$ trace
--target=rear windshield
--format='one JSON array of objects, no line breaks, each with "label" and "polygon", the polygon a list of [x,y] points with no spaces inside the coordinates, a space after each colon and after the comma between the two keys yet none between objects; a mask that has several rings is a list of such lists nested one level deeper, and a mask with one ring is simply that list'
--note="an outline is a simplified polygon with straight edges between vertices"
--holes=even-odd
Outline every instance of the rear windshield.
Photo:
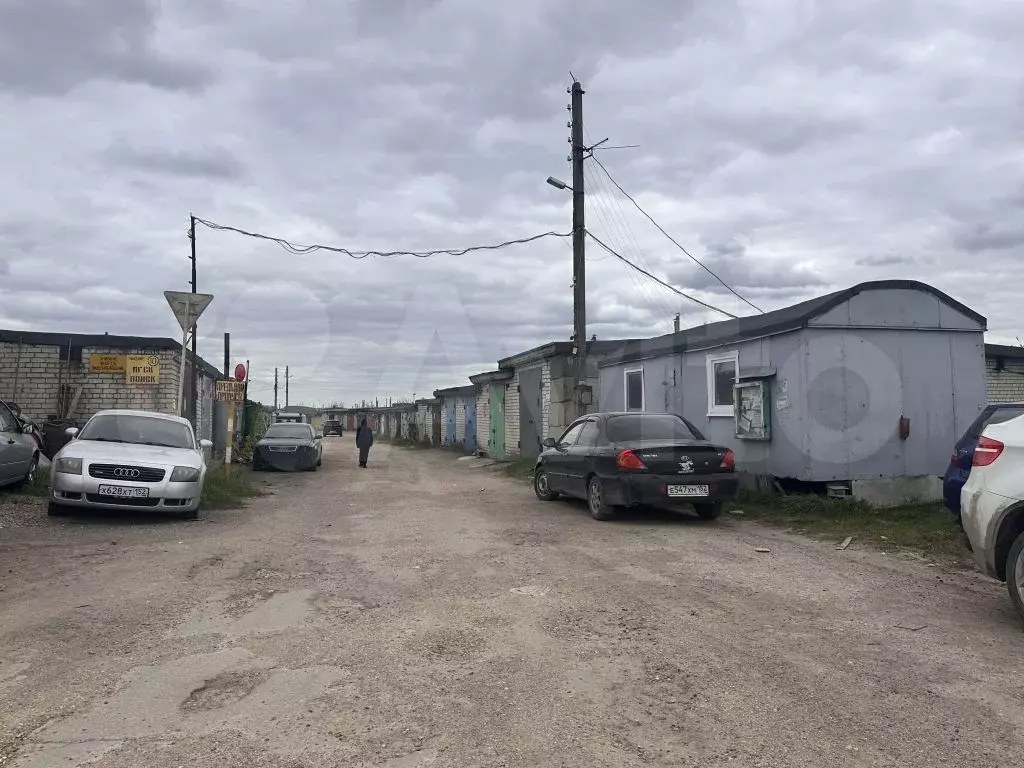
[{"label": "rear windshield", "polygon": [[268,438],[307,439],[312,438],[312,429],[308,425],[298,424],[279,423],[273,425],[268,428],[264,436]]},{"label": "rear windshield", "polygon": [[985,410],[972,425],[967,432],[966,437],[973,439],[980,437],[984,429],[989,425],[1002,423],[1018,417],[1024,414],[1024,405],[1009,405],[1003,406],[991,407]]},{"label": "rear windshield", "polygon": [[680,417],[670,414],[633,414],[609,417],[606,427],[606,432],[610,442],[627,442],[641,440],[686,440],[703,439],[702,435],[691,425]]}]

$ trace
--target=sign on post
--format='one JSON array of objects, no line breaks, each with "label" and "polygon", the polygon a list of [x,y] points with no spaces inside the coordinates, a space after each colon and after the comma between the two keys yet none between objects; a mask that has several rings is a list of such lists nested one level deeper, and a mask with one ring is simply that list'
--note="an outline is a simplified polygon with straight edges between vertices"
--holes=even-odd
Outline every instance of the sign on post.
[{"label": "sign on post", "polygon": [[186,347],[190,331],[194,331],[194,327],[197,320],[213,299],[213,295],[172,291],[164,291],[165,298],[172,310],[183,332],[180,361],[179,376],[179,383],[176,410],[180,416],[184,414],[184,402],[183,402],[186,354]]},{"label": "sign on post", "polygon": [[242,402],[244,395],[244,382],[228,380],[222,380],[215,383],[215,398],[217,401],[230,402]]},{"label": "sign on post", "polygon": [[94,353],[89,355],[89,373],[124,373],[126,369],[126,356],[121,354],[112,354]]},{"label": "sign on post", "polygon": [[125,361],[126,383],[130,385],[158,385],[160,381],[160,357],[153,355],[127,355]]}]

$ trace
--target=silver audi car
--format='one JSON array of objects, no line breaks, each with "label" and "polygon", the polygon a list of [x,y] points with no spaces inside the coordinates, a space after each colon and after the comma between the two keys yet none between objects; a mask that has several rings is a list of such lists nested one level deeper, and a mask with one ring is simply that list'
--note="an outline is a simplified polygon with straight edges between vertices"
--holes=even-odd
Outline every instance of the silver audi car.
[{"label": "silver audi car", "polygon": [[57,453],[52,462],[49,514],[59,515],[77,508],[110,509],[134,509],[174,513],[188,519],[197,519],[206,469],[204,453],[212,444],[206,440],[197,441],[189,421],[181,417],[151,412],[128,410],[105,410],[95,414],[80,431],[72,428],[66,431],[73,438]]}]

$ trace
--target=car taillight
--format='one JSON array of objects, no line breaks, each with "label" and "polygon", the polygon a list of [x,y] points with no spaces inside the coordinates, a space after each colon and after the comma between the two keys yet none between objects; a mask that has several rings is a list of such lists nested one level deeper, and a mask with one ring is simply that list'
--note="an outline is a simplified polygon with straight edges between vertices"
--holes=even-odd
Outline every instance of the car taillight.
[{"label": "car taillight", "polygon": [[1004,449],[1004,444],[997,440],[982,436],[979,439],[973,455],[972,466],[987,466],[993,463],[997,459]]},{"label": "car taillight", "polygon": [[627,449],[619,452],[616,457],[616,464],[620,469],[635,470],[641,470],[646,469],[646,466],[632,450]]},{"label": "car taillight", "polygon": [[732,449],[728,449],[721,460],[720,468],[728,470],[735,470],[735,455]]}]

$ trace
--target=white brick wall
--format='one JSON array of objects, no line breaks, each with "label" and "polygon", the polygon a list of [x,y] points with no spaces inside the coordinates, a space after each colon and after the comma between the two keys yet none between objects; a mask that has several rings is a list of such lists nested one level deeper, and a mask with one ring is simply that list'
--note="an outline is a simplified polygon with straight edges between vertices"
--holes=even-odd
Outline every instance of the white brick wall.
[{"label": "white brick wall", "polygon": [[[520,369],[516,368],[513,377],[508,383],[505,406],[506,434],[506,451],[509,456],[520,456],[519,442],[520,438],[519,383],[520,379]],[[540,363],[542,392],[541,393],[542,411],[541,438],[548,436],[550,407],[550,388],[551,382],[550,363],[547,359]],[[523,369],[533,369],[538,365],[528,365]]]},{"label": "white brick wall", "polygon": [[476,436],[478,449],[485,451],[488,449],[489,435],[490,425],[489,421],[490,413],[490,392],[492,384],[488,383],[483,385],[477,395],[476,402]]},{"label": "white brick wall", "polygon": [[[0,396],[18,403],[26,416],[41,423],[57,413],[58,386],[62,384],[81,390],[76,409],[69,417],[82,424],[97,411],[112,408],[129,408],[174,413],[177,398],[180,366],[180,357],[176,350],[136,348],[83,347],[81,361],[60,361],[61,347],[23,344],[19,352],[19,344],[2,342],[0,346]],[[90,354],[139,354],[154,355],[160,358],[160,383],[156,385],[128,385],[124,373],[92,373],[88,371]],[[214,380],[202,374],[200,381],[199,422],[200,438],[211,438],[213,429]]]},{"label": "white brick wall", "polygon": [[1003,371],[996,371],[996,359],[986,359],[987,393],[989,402],[1005,402],[1024,401],[1024,360],[1012,359],[1003,359]]},{"label": "white brick wall", "polygon": [[466,441],[466,413],[464,397],[460,395],[456,398],[455,407],[455,442],[460,443],[464,445]]}]

